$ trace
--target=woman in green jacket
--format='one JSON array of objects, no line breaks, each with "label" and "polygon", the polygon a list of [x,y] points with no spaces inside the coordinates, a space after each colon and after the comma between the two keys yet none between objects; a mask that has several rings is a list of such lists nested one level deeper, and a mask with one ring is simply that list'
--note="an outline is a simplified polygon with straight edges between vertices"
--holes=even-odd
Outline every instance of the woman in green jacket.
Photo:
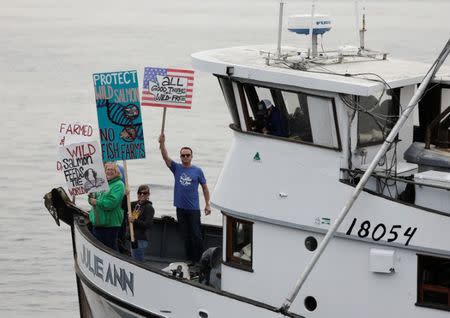
[{"label": "woman in green jacket", "polygon": [[109,191],[96,193],[88,199],[89,203],[92,207],[89,214],[89,218],[93,226],[92,233],[97,239],[107,246],[118,251],[118,236],[124,215],[121,205],[125,192],[125,188],[118,166],[114,163],[105,163],[105,171],[109,186]]}]

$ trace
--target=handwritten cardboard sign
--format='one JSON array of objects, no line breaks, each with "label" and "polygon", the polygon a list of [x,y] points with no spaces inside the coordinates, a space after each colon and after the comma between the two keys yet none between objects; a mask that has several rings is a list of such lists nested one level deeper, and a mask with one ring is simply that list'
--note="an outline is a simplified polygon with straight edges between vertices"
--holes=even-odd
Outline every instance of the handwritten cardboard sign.
[{"label": "handwritten cardboard sign", "polygon": [[127,71],[93,74],[97,110],[103,161],[127,160],[145,158],[144,136],[141,115],[139,91],[137,75],[137,71]]},{"label": "handwritten cardboard sign", "polygon": [[[89,123],[84,123],[68,121],[59,123],[58,131],[57,148],[61,147],[75,143],[86,142],[95,139],[94,134],[94,130],[93,126]],[[60,161],[57,161],[57,169],[58,171],[62,170],[62,165]]]},{"label": "handwritten cardboard sign", "polygon": [[95,139],[94,134],[94,130],[93,126],[89,123],[82,123],[78,122],[64,121],[66,122],[61,122],[58,128],[58,146],[62,146],[81,142]]},{"label": "handwritten cardboard sign", "polygon": [[91,141],[67,145],[59,148],[59,155],[61,166],[67,185],[70,195],[80,195],[93,192],[103,191],[107,191],[109,188],[100,152],[101,152],[99,143],[96,141]]},{"label": "handwritten cardboard sign", "polygon": [[146,67],[144,70],[144,78],[142,94],[142,106],[165,107],[188,109],[191,109],[193,91],[194,75],[194,71],[192,70],[165,68]]}]

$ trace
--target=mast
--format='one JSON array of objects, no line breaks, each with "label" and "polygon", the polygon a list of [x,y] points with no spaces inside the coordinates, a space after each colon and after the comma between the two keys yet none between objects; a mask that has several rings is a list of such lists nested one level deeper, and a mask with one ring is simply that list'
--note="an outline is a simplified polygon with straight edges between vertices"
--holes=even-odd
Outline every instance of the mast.
[{"label": "mast", "polygon": [[281,313],[287,313],[298,293],[304,283],[331,239],[334,235],[363,189],[373,171],[376,167],[379,161],[389,149],[394,141],[398,133],[424,93],[429,83],[441,66],[450,52],[450,38],[438,57],[429,70],[403,113],[387,137],[385,141],[377,153],[355,188],[351,196],[341,211],[333,225],[331,226],[314,255],[298,280],[295,286],[280,308]]}]

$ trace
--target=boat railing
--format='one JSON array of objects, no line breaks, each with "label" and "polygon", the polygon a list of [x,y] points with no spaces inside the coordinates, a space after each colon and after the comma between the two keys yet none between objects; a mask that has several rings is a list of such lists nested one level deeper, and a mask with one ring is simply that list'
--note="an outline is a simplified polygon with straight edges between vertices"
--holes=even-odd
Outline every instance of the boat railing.
[{"label": "boat railing", "polygon": [[[395,201],[413,205],[425,210],[442,214],[450,215],[450,213],[438,210],[430,206],[416,203],[416,195],[419,189],[422,190],[430,189],[427,191],[450,191],[450,187],[448,186],[430,183],[422,182],[415,180],[414,174],[406,175],[401,175],[393,174],[389,172],[375,171],[369,175],[376,181],[378,186],[374,187],[370,182],[364,188],[365,191]],[[366,171],[362,169],[340,169],[348,176],[344,179],[341,179],[341,182],[354,186],[356,185],[363,174]]]},{"label": "boat railing", "polygon": [[265,61],[265,65],[283,65],[293,69],[306,71],[311,68],[317,65],[324,65],[348,63],[375,61],[386,60],[389,53],[385,52],[352,47],[349,49],[330,50],[319,52],[317,56],[315,57],[310,56],[309,52],[303,52],[300,50],[294,50],[286,51],[283,53],[278,54],[270,51],[260,50],[260,54]]}]

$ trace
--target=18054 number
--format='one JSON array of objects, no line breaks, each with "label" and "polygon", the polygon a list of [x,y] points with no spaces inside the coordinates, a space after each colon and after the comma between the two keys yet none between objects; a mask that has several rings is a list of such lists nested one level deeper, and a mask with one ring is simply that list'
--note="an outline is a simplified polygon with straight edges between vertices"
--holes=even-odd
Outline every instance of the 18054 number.
[{"label": "18054 number", "polygon": [[407,239],[404,246],[407,246],[417,230],[417,227],[408,227],[405,231],[401,225],[394,225],[390,228],[388,233],[386,225],[380,223],[372,227],[370,221],[366,220],[359,224],[359,228],[354,226],[359,222],[355,217],[345,235],[351,235],[354,229],[359,238],[365,238],[369,237],[376,241],[380,240],[388,234],[387,242],[394,242],[401,236],[406,237]]}]

